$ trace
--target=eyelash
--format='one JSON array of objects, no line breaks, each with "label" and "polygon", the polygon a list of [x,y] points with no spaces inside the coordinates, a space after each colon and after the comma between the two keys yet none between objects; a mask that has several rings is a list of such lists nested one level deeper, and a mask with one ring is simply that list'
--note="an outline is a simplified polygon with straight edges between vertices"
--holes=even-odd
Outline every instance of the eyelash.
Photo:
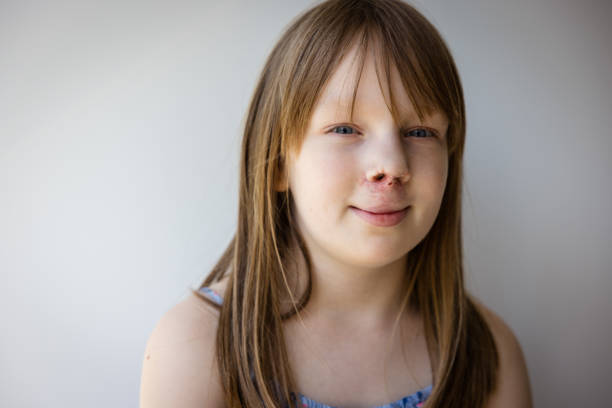
[{"label": "eyelash", "polygon": [[[426,137],[417,137],[423,139],[429,138],[437,136],[437,132],[431,129],[423,127],[418,127],[409,130],[406,133],[415,131],[420,130],[424,130],[428,132],[429,132],[430,136]],[[352,126],[346,125],[340,125],[335,127],[330,130],[330,132],[331,132],[343,135],[349,135],[354,133],[339,133],[335,132],[336,129],[343,128],[347,128],[351,129],[356,132],[358,132]]]}]

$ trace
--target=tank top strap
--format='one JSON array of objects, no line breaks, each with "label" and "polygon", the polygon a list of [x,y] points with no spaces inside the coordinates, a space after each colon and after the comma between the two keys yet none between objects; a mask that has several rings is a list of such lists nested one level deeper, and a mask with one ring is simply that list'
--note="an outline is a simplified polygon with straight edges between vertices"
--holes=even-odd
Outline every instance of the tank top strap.
[{"label": "tank top strap", "polygon": [[203,295],[215,303],[219,305],[222,305],[223,301],[223,299],[221,295],[216,291],[215,290],[205,286],[205,287],[200,288],[198,291]]}]

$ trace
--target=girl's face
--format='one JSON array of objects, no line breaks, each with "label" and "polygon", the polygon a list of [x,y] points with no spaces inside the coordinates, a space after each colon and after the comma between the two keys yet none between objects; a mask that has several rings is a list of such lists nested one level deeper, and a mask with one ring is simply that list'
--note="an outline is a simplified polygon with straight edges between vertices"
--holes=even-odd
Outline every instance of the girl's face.
[{"label": "girl's face", "polygon": [[[390,80],[403,122],[401,127],[395,124],[378,82],[373,52],[368,53],[356,97],[353,121],[350,121],[350,103],[354,88],[351,80],[359,66],[352,61],[357,49],[353,48],[337,69],[324,90],[314,110],[300,152],[289,160],[288,186],[294,198],[294,210],[299,228],[311,253],[314,265],[342,265],[367,268],[382,267],[404,256],[424,238],[434,223],[440,207],[446,183],[448,170],[446,134],[448,123],[443,114],[437,113],[420,122],[399,78],[399,74],[393,66]],[[379,215],[403,209],[399,214]]]}]

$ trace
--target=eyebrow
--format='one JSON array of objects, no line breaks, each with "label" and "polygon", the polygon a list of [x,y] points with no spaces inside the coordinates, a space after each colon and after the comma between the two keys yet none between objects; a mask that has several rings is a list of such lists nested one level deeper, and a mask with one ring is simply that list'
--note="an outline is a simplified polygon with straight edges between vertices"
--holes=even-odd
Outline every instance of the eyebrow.
[{"label": "eyebrow", "polygon": [[[319,114],[334,115],[341,115],[350,114],[350,103],[344,100],[339,103],[333,102],[332,101],[322,102],[318,107],[321,113]],[[399,111],[399,117],[404,121],[410,121],[418,119],[418,115],[414,109],[409,110],[398,107]],[[444,116],[443,112],[438,110],[433,112],[433,114],[425,115],[425,120],[429,119],[433,119],[437,112]],[[357,117],[357,109],[355,109],[354,113]]]},{"label": "eyebrow", "polygon": [[328,98],[324,100],[323,100],[319,103],[321,106],[332,107],[350,107],[351,102],[351,98],[348,98],[342,97],[340,98]]},{"label": "eyebrow", "polygon": [[[335,107],[350,108],[352,100],[352,97],[347,97],[343,95],[339,97],[337,94],[322,100],[320,100],[318,104],[319,106],[330,107]],[[401,108],[406,105],[402,103],[396,103],[396,107],[402,112],[406,112],[408,110]],[[355,106],[357,106],[359,101],[355,97]],[[397,99],[396,97],[396,102],[398,102]],[[412,104],[412,102],[409,103]]]},{"label": "eyebrow", "polygon": [[[332,114],[325,110],[325,114],[342,115],[346,114],[350,116],[350,112],[352,96],[348,96],[336,93],[329,96],[329,95],[318,103],[318,107],[327,109],[334,108],[340,109],[340,111],[336,110]],[[401,103],[395,103],[399,111],[398,113],[400,123],[419,121],[418,115],[414,107],[410,110],[404,107],[405,105]],[[447,116],[445,112],[436,106],[430,114],[424,114],[423,122],[433,121],[437,122],[438,120],[447,121]],[[358,104],[357,98],[355,98],[355,106],[359,105]],[[412,105],[412,101],[410,101],[410,105]]]}]

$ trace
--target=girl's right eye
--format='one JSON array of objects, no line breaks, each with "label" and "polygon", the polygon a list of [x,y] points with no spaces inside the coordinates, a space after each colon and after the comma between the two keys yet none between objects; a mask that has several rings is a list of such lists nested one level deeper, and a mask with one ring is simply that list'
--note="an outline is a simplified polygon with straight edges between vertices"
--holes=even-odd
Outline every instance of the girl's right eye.
[{"label": "girl's right eye", "polygon": [[330,130],[334,133],[343,134],[351,134],[356,133],[354,128],[353,128],[350,126],[345,125],[341,125],[333,128]]}]

